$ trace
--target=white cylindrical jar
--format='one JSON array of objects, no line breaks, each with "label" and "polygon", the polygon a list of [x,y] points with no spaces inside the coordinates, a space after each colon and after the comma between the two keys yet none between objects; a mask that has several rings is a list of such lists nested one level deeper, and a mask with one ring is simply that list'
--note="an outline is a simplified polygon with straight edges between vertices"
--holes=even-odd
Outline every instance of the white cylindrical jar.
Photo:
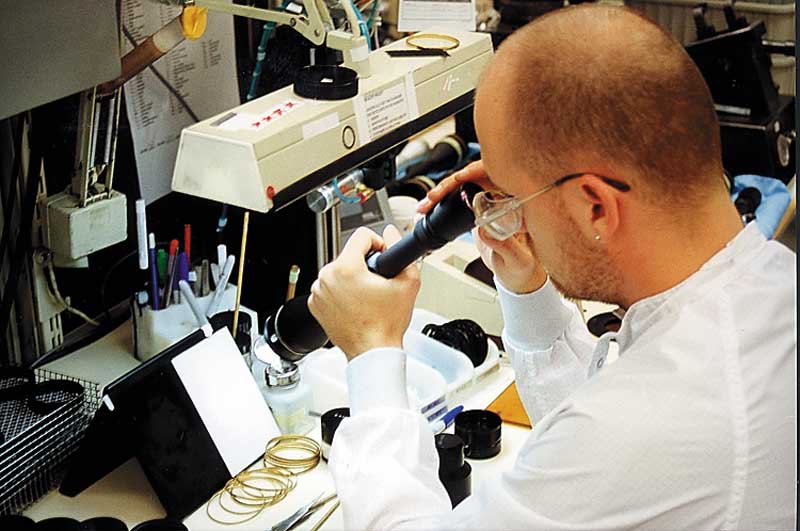
[{"label": "white cylindrical jar", "polygon": [[313,428],[314,423],[309,415],[309,411],[312,404],[311,388],[303,383],[300,378],[300,372],[296,364],[281,359],[280,368],[267,364],[264,375],[266,385],[263,389],[264,396],[282,433],[304,435]]}]

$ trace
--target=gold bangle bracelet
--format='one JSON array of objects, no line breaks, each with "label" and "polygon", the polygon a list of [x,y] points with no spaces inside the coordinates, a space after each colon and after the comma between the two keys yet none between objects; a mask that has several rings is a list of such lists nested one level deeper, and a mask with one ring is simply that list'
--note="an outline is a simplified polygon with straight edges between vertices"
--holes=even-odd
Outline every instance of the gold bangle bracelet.
[{"label": "gold bangle bracelet", "polygon": [[[449,35],[433,33],[422,33],[409,36],[406,40],[406,44],[421,50],[442,50],[447,51],[456,48],[460,45],[459,39]],[[424,40],[422,39],[435,39],[445,41],[449,43],[442,46],[427,46],[414,41]]]},{"label": "gold bangle bracelet", "polygon": [[[321,448],[317,442],[305,436],[291,435],[285,435],[274,438],[268,442],[264,456],[264,466],[269,464],[276,465],[289,469],[297,474],[301,474],[315,468],[319,463],[321,456]],[[297,458],[284,455],[286,451],[295,452],[299,452],[308,456],[306,457]]]},{"label": "gold bangle bracelet", "polygon": [[[293,435],[283,435],[272,439],[267,443],[263,458],[264,467],[242,471],[226,483],[206,504],[206,514],[210,520],[223,525],[234,525],[244,523],[254,519],[265,509],[283,500],[297,485],[297,476],[316,467],[321,459],[321,446],[315,441],[305,436]],[[224,518],[212,515],[212,506],[216,503],[219,509],[231,518]],[[298,452],[301,457],[294,457]]]}]

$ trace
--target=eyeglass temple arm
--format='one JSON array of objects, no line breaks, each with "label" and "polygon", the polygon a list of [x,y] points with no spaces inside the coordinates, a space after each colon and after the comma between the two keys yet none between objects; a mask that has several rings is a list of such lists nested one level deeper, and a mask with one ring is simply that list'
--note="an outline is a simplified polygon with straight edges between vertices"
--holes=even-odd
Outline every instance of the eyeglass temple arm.
[{"label": "eyeglass temple arm", "polygon": [[[610,186],[620,191],[625,192],[630,191],[630,187],[628,184],[600,175],[596,175],[604,182]],[[568,181],[587,174],[587,173],[573,173],[560,178],[553,182],[552,187],[557,187],[563,184]]]}]

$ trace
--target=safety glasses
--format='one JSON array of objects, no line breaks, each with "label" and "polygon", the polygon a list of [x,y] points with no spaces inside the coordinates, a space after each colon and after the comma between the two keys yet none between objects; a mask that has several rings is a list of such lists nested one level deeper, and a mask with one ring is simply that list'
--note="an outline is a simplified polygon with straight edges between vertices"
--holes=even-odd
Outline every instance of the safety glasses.
[{"label": "safety glasses", "polygon": [[[506,240],[522,228],[523,216],[519,209],[523,204],[573,179],[587,174],[594,175],[587,172],[567,174],[527,196],[520,198],[515,197],[496,191],[482,191],[475,195],[472,202],[472,209],[475,215],[476,226],[482,228],[493,238],[497,240]],[[630,191],[630,185],[602,176],[597,176],[603,181],[614,188],[623,192]]]}]

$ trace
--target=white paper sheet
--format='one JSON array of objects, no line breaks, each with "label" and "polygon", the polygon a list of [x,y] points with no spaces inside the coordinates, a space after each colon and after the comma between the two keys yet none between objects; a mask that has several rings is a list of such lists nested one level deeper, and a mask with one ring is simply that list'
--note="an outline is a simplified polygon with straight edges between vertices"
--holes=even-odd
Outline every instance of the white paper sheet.
[{"label": "white paper sheet", "polygon": [[280,431],[258,387],[227,328],[223,328],[208,338],[175,357],[172,362],[175,369],[214,443],[231,476],[238,474],[262,454],[268,440],[279,435]]},{"label": "white paper sheet", "polygon": [[442,27],[470,31],[474,31],[476,27],[476,0],[399,0],[398,30],[402,32],[410,32],[423,31],[432,27]]},{"label": "white paper sheet", "polygon": [[[181,95],[201,120],[236,106],[240,103],[238,90],[232,15],[209,12],[207,28],[203,37],[195,41],[184,41],[153,64],[155,68]],[[125,84],[126,107],[133,138],[137,169],[142,196],[148,204],[169,193],[181,129],[195,123],[180,103],[148,68]],[[163,5],[147,0],[122,0],[123,23],[138,44],[178,15],[181,8]],[[126,53],[133,48],[129,40],[125,38]]]}]

